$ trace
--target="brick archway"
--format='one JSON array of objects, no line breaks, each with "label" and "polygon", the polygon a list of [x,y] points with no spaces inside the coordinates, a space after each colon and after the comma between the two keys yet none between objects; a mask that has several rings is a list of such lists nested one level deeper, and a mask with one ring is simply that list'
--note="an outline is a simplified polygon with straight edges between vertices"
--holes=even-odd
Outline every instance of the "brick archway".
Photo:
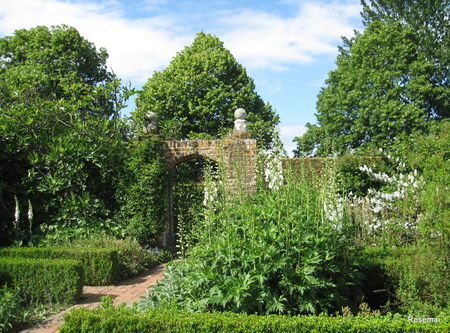
[{"label": "brick archway", "polygon": [[175,166],[178,164],[193,158],[200,157],[208,159],[223,165],[225,172],[225,176],[229,184],[232,189],[236,189],[240,181],[246,192],[252,193],[256,191],[256,140],[237,136],[231,136],[227,138],[219,140],[193,140],[171,141],[165,141],[167,146],[166,161],[169,173],[169,199],[168,216],[162,237],[162,245],[165,247],[174,244],[174,233],[175,225],[173,213],[173,182]]}]

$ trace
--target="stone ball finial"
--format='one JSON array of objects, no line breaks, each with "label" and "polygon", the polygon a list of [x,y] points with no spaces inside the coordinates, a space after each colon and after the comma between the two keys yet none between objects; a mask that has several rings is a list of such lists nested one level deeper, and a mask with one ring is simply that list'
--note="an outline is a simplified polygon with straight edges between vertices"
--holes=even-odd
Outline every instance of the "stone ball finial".
[{"label": "stone ball finial", "polygon": [[247,132],[247,128],[246,119],[247,115],[246,111],[242,108],[238,108],[234,113],[235,120],[234,123],[234,133],[240,135],[244,134]]},{"label": "stone ball finial", "polygon": [[247,115],[247,113],[244,108],[239,108],[235,110],[234,115],[235,119],[242,119],[242,120],[246,119]]},{"label": "stone ball finial", "polygon": [[154,112],[150,112],[152,111],[148,112],[145,115],[146,120],[150,121],[148,122],[153,122],[157,121],[157,114]]},{"label": "stone ball finial", "polygon": [[158,118],[156,113],[154,112],[147,112],[144,117],[146,122],[146,123],[144,127],[144,132],[147,133],[156,133],[158,129],[157,122]]}]

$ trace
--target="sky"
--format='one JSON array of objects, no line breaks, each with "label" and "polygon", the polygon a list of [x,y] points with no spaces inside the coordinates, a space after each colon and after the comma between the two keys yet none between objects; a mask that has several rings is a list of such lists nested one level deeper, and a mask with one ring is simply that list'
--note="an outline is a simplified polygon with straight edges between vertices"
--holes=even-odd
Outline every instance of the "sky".
[{"label": "sky", "polygon": [[[329,71],[335,69],[335,62],[342,36],[352,37],[354,29],[362,31],[360,0],[152,0],[0,0],[0,37],[11,36],[16,29],[27,29],[40,25],[50,26],[64,24],[75,27],[83,37],[95,44],[97,48],[105,47],[109,54],[108,65],[123,81],[139,89],[154,72],[163,70],[175,55],[186,46],[190,45],[199,31],[216,35],[246,69],[248,74],[254,80],[257,92],[266,102],[270,102],[280,117],[279,131],[285,148],[291,156],[295,145],[291,139],[304,133],[306,123],[315,123],[315,106],[318,92],[323,85]],[[125,116],[134,110],[134,102],[130,101],[129,105],[125,110]]]}]

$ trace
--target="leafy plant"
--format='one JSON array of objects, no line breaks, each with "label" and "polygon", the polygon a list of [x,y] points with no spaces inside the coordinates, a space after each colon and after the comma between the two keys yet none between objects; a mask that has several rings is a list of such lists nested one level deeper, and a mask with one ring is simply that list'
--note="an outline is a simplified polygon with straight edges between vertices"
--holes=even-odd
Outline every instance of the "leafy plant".
[{"label": "leafy plant", "polygon": [[253,313],[318,313],[324,311],[334,311],[345,305],[356,303],[359,275],[353,261],[351,228],[348,217],[345,213],[339,223],[324,218],[323,203],[325,193],[321,193],[320,187],[309,179],[300,179],[288,176],[286,185],[274,191],[262,190],[252,196],[223,192],[223,197],[211,202],[206,212],[206,217],[197,230],[199,243],[188,252],[188,258],[169,269],[166,279],[149,291],[149,295],[141,304],[142,308],[157,306],[174,307],[191,311],[209,311],[214,310]]},{"label": "leafy plant", "polygon": [[118,262],[120,267],[120,279],[130,278],[160,263],[164,263],[169,261],[173,258],[173,254],[167,249],[149,248],[145,248],[140,245],[138,241],[130,238],[123,239],[119,239],[106,235],[100,235],[102,234],[89,238],[76,240],[70,243],[70,246],[84,248],[110,248],[117,251]]},{"label": "leafy plant", "polygon": [[[35,241],[35,234],[42,233],[39,227],[44,223],[44,233],[70,232],[66,234],[89,233],[101,220],[108,224],[117,207],[116,193],[126,154],[127,140],[127,122],[120,119],[120,111],[133,91],[121,85],[120,81],[106,68],[107,51],[103,49],[97,50],[94,45],[82,37],[75,28],[64,26],[49,28],[41,26],[27,30],[17,30],[14,34],[0,39],[0,199],[1,226],[0,241],[4,246],[15,240],[24,244]],[[27,213],[29,206],[33,207],[32,219]],[[13,214],[20,210],[17,220]]]},{"label": "leafy plant", "polygon": [[316,316],[254,315],[216,312],[210,313],[189,313],[178,311],[163,311],[159,309],[138,313],[135,308],[113,307],[111,301],[103,302],[103,306],[92,310],[84,308],[75,309],[67,314],[63,325],[60,330],[61,333],[101,331],[99,332],[138,332],[142,331],[151,332],[216,333],[246,333],[263,332],[268,333],[287,332],[291,333],[320,332],[336,333],[349,332],[382,333],[413,332],[417,333],[434,332],[447,332],[450,326],[448,316],[442,316],[426,322],[414,322],[403,316],[389,314],[385,316],[374,314],[369,314],[366,308],[362,308],[361,315],[355,316],[329,316],[324,314]]},{"label": "leafy plant", "polygon": [[18,292],[13,289],[8,287],[7,285],[3,285],[0,289],[0,331],[5,332],[11,329],[23,320],[23,316],[24,308],[23,310],[22,300]]},{"label": "leafy plant", "polygon": [[135,141],[131,151],[129,159],[127,161],[127,169],[128,175],[121,178],[121,208],[119,213],[115,218],[126,228],[126,235],[139,241],[140,245],[151,246],[155,246],[162,242],[161,237],[162,231],[167,219],[167,202],[168,198],[167,189],[168,183],[165,159],[165,153],[166,149],[164,143],[159,139],[155,137],[145,137],[140,140]]}]

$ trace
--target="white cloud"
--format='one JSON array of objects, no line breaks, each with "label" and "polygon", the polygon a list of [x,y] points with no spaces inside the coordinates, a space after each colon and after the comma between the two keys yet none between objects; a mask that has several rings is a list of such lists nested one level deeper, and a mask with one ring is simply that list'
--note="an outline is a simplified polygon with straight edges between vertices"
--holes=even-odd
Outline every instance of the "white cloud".
[{"label": "white cloud", "polygon": [[297,136],[301,136],[305,133],[307,129],[305,125],[297,124],[290,124],[288,125],[280,125],[279,128],[281,141],[283,142],[283,145],[289,156],[292,157],[293,155],[292,151],[297,147],[295,143],[291,141]]},{"label": "white cloud", "polygon": [[[99,3],[95,3],[91,0],[0,0],[0,36],[11,35],[15,29],[33,27],[37,25],[54,25],[65,24],[76,27],[84,37],[99,47],[105,47],[110,55],[108,63],[117,75],[127,81],[131,80],[134,86],[142,84],[153,72],[167,65],[175,54],[192,41],[196,29],[200,28],[218,35],[240,62],[249,67],[283,70],[294,64],[307,64],[312,62],[320,55],[332,55],[336,53],[336,46],[342,35],[349,35],[352,30],[351,20],[358,16],[359,5],[342,0],[323,3],[308,1],[301,1],[293,15],[287,18],[272,13],[247,9],[229,9],[225,11],[208,12],[208,8],[200,6],[203,11],[194,13],[168,11],[168,0],[146,0],[132,5],[118,0],[103,0]],[[126,18],[126,9],[137,10],[141,7],[140,18]],[[165,8],[164,15],[152,16],[150,8]],[[276,91],[282,87],[273,86],[267,90]]]},{"label": "white cloud", "polygon": [[64,2],[56,0],[0,0],[0,35],[11,35],[15,29],[29,28],[39,25],[56,25],[65,24],[76,27],[81,35],[99,47],[106,47],[110,56],[108,62],[110,66],[119,77],[141,84],[156,70],[168,64],[170,60],[182,47],[188,43],[190,38],[185,35],[175,35],[170,32],[171,20],[165,17],[157,17],[145,20],[132,20],[124,18],[116,5],[95,4],[91,2]]},{"label": "white cloud", "polygon": [[265,12],[249,10],[242,10],[239,14],[222,19],[222,23],[228,28],[222,36],[226,46],[239,58],[243,60],[246,66],[253,67],[263,67],[278,70],[286,69],[287,65],[296,63],[307,64],[313,62],[318,55],[333,55],[337,53],[336,45],[340,42],[341,36],[351,35],[354,27],[352,20],[359,16],[360,6],[354,3],[336,2],[326,3],[308,2],[300,4],[294,16],[287,18]]}]

